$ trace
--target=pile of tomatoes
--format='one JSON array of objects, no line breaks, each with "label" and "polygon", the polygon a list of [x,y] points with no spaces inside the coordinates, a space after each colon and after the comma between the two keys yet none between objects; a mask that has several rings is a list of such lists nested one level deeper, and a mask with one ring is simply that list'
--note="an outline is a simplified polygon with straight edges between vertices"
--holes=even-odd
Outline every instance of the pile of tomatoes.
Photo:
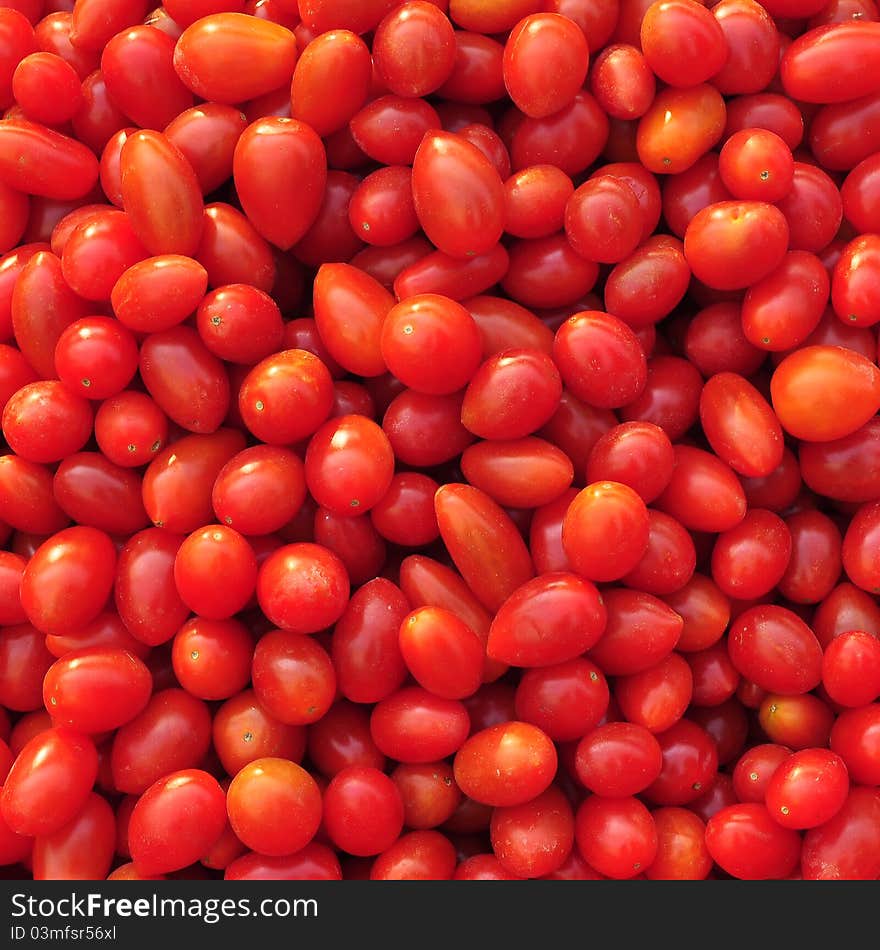
[{"label": "pile of tomatoes", "polygon": [[0,866],[12,879],[880,878],[880,12],[865,0],[435,0],[171,0],[151,11],[147,0],[10,0],[0,14],[0,647]]}]

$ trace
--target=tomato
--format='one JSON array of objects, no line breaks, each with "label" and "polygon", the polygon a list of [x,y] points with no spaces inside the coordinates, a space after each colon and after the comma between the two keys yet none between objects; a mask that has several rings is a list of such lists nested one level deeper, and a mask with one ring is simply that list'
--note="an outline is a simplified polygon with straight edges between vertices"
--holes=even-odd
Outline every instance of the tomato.
[{"label": "tomato", "polygon": [[7,710],[24,711],[36,710],[42,706],[42,682],[52,663],[52,656],[47,649],[44,635],[29,623],[23,621],[4,628],[0,651],[5,667],[0,683],[0,701]]},{"label": "tomato", "polygon": [[276,266],[270,246],[246,217],[234,208],[220,201],[205,206],[202,238],[195,257],[208,273],[208,284],[213,288],[244,281],[259,289],[270,292],[276,280]]},{"label": "tomato", "polygon": [[557,755],[553,743],[539,728],[525,723],[513,721],[501,725],[490,727],[472,735],[457,751],[453,764],[456,782],[466,796],[497,808],[522,805],[538,796],[549,787],[556,769]]},{"label": "tomato", "polygon": [[234,181],[241,204],[251,223],[264,238],[284,250],[288,249],[304,236],[317,217],[324,195],[327,177],[326,153],[322,142],[311,128],[298,120],[281,117],[270,117],[251,124],[242,134],[235,147],[233,166]]},{"label": "tomato", "polygon": [[[751,93],[761,94],[776,74],[778,66],[780,43],[776,25],[765,7],[751,0],[723,0],[710,9],[726,40],[728,55],[725,63],[711,78],[711,82],[724,95]],[[729,100],[728,111],[729,118],[732,104]]]},{"label": "tomato", "polygon": [[[853,707],[872,702],[880,696],[880,652],[878,639],[862,630],[851,630],[836,637],[826,647],[823,656],[822,684],[831,699],[842,706]],[[843,722],[840,716],[837,722]]]},{"label": "tomato", "polygon": [[839,318],[850,324],[858,326],[871,326],[880,320],[880,304],[874,289],[872,276],[880,263],[880,247],[875,235],[863,235],[850,242],[844,247],[832,273],[831,298],[833,308]]},{"label": "tomato", "polygon": [[137,716],[146,706],[152,689],[152,680],[148,668],[137,657],[125,650],[116,649],[96,650],[87,649],[72,651],[54,663],[47,672],[43,686],[44,705],[53,712],[53,721],[85,733],[98,733],[115,729]]},{"label": "tomato", "polygon": [[658,0],[649,6],[642,21],[640,32],[641,47],[649,66],[659,79],[671,86],[685,87],[694,86],[711,78],[724,66],[728,56],[728,46],[723,32],[716,18],[703,6],[693,0]]},{"label": "tomato", "polygon": [[830,286],[827,273],[819,258],[802,249],[788,252],[775,270],[748,288],[743,303],[741,316],[743,332],[747,340],[759,348],[774,351],[789,350],[808,340],[821,321],[828,303]]},{"label": "tomato", "polygon": [[[871,22],[832,24],[818,27],[799,36],[784,53],[780,65],[780,77],[786,93],[793,98],[806,102],[830,103],[847,102],[878,91],[876,70],[880,62],[877,58],[877,39],[880,35],[880,27]],[[829,80],[825,74],[829,64],[837,64],[833,77]]]},{"label": "tomato", "polygon": [[94,154],[83,144],[44,126],[24,119],[6,119],[0,127],[0,179],[8,186],[24,193],[62,200],[77,199],[87,195],[97,182],[99,167]]},{"label": "tomato", "polygon": [[108,534],[94,528],[75,526],[57,533],[42,544],[28,563],[22,576],[21,598],[24,610],[30,622],[44,633],[52,633],[64,627],[80,627],[96,617],[106,602],[112,588],[116,565],[116,551]]},{"label": "tomato", "polygon": [[568,857],[574,843],[574,815],[566,796],[554,785],[530,802],[516,806],[496,808],[493,812],[490,828],[492,847],[502,866],[520,878],[542,877],[559,869]]},{"label": "tomato", "polygon": [[103,400],[120,393],[131,380],[138,368],[138,351],[134,336],[112,318],[91,317],[76,321],[63,331],[56,346],[55,361],[57,374],[69,388],[90,399]]},{"label": "tomato", "polygon": [[634,46],[620,43],[605,47],[594,60],[590,73],[590,90],[607,114],[617,119],[628,120],[639,118],[648,111],[656,91],[656,79],[642,51]]},{"label": "tomato", "polygon": [[505,349],[484,361],[471,379],[466,389],[461,410],[461,420],[465,427],[476,435],[490,439],[515,439],[527,436],[549,421],[559,404],[562,388],[560,373],[549,356],[542,352],[530,349]]},{"label": "tomato", "polygon": [[[503,63],[503,75],[506,88],[514,104],[527,116],[540,118],[554,114],[572,102],[582,86],[587,74],[589,51],[584,33],[572,20],[557,13],[538,13],[523,18],[510,33],[505,44]],[[541,65],[551,58],[555,61],[556,74],[552,86],[541,80]]]},{"label": "tomato", "polygon": [[377,747],[385,754],[399,762],[410,763],[429,762],[452,755],[467,738],[470,722],[466,708],[460,701],[441,698],[420,687],[408,686],[398,690],[376,704],[370,718],[370,732]]},{"label": "tomato", "polygon": [[775,822],[766,807],[759,803],[746,803],[723,808],[708,821],[706,829],[706,846],[714,861],[733,877],[746,880],[778,879],[787,877],[797,866],[801,844],[800,836],[792,829],[784,828]]},{"label": "tomato", "polygon": [[837,879],[862,880],[874,879],[878,872],[878,819],[880,815],[880,796],[875,788],[857,788],[851,790],[842,808],[825,824],[808,831],[804,837],[801,858],[801,869],[805,880],[833,880]]},{"label": "tomato", "polygon": [[659,92],[648,109],[638,121],[637,148],[639,159],[646,168],[656,174],[679,174],[690,168],[718,142],[723,134],[726,117],[724,100],[714,87],[701,82],[682,89],[670,87]]},{"label": "tomato", "polygon": [[180,113],[194,105],[193,96],[176,74],[173,64],[175,40],[152,25],[133,25],[113,35],[102,49],[100,65],[109,95],[121,111],[134,123],[144,129],[162,130]]},{"label": "tomato", "polygon": [[389,777],[375,768],[350,766],[333,777],[324,794],[324,826],[332,842],[350,854],[367,856],[382,853],[397,840],[403,826],[403,803],[397,787]]},{"label": "tomato", "polygon": [[174,688],[155,693],[141,712],[118,730],[112,742],[111,763],[114,785],[119,791],[130,794],[140,794],[166,773],[198,766],[207,752],[211,739],[211,718],[207,705],[183,690]]},{"label": "tomato", "polygon": [[284,759],[267,757],[254,760],[236,773],[227,793],[227,809],[231,826],[236,835],[246,846],[268,856],[278,856],[295,853],[307,845],[314,836],[320,823],[322,810],[320,790],[312,777],[297,764]]},{"label": "tomato", "polygon": [[10,829],[18,834],[31,836],[52,834],[74,819],[89,797],[98,771],[98,754],[92,741],[85,735],[65,727],[53,727],[34,736],[19,753],[5,781],[0,798],[0,814]]},{"label": "tomato", "polygon": [[649,527],[648,513],[643,501],[634,490],[621,483],[608,481],[593,483],[581,491],[568,508],[563,522],[562,539],[564,549],[575,571],[595,581],[608,581],[618,579],[631,571],[643,556],[648,545]]},{"label": "tomato", "polygon": [[462,305],[441,295],[427,294],[410,297],[391,308],[382,324],[380,342],[382,357],[389,370],[402,382],[415,391],[441,395],[453,393],[464,387],[471,379],[481,362],[482,350],[480,333],[472,316]]},{"label": "tomato", "polygon": [[331,849],[325,845],[313,842],[295,854],[278,857],[267,857],[251,851],[227,864],[224,873],[225,880],[341,880],[342,874],[337,857]]},{"label": "tomato", "polygon": [[453,613],[443,608],[423,606],[415,609],[404,618],[399,629],[399,649],[408,671],[419,684],[433,694],[447,699],[461,699],[476,692],[482,680],[484,654],[483,645],[478,635]]},{"label": "tomato", "polygon": [[823,749],[806,749],[794,753],[783,761],[770,779],[765,796],[768,809],[776,821],[784,827],[797,829],[814,828],[827,822],[843,807],[849,793],[849,778],[844,760],[833,752]]},{"label": "tomato", "polygon": [[195,330],[187,326],[178,326],[150,335],[141,346],[139,365],[141,376],[149,393],[171,420],[190,432],[212,433],[217,431],[224,419],[229,408],[230,390],[228,375],[224,364],[208,350]]},{"label": "tomato", "polygon": [[183,155],[164,135],[149,131],[140,131],[128,137],[122,147],[120,158],[122,200],[135,232],[150,254],[192,256],[199,246],[203,225],[203,202],[198,180],[192,167]]},{"label": "tomato", "polygon": [[658,843],[657,830],[650,812],[642,802],[632,797],[607,798],[592,794],[582,802],[575,815],[575,839],[580,853],[592,868],[613,879],[628,879],[636,876],[653,862],[657,854]]},{"label": "tomato", "polygon": [[[132,813],[128,831],[128,843],[136,869],[143,874],[165,873],[184,868],[198,860],[214,843],[223,831],[226,820],[226,796],[217,781],[206,772],[198,769],[186,769],[168,773],[149,787],[138,800]],[[192,813],[198,813],[200,819],[195,823],[191,819]]]},{"label": "tomato", "polygon": [[591,582],[569,573],[551,573],[528,581],[513,592],[498,609],[489,631],[488,651],[491,658],[522,667],[545,666],[573,659],[595,645],[605,630],[606,613],[599,592]]},{"label": "tomato", "polygon": [[787,568],[779,584],[779,591],[792,602],[799,603],[817,603],[830,594],[840,575],[842,565],[841,554],[842,541],[839,530],[832,520],[818,511],[806,510],[792,514],[786,521],[792,541],[792,551]]},{"label": "tomato", "polygon": [[880,406],[880,373],[875,364],[854,351],[838,346],[819,345],[800,348],[786,357],[776,369],[771,380],[771,396],[774,409],[785,430],[797,438],[820,442],[843,438],[853,433],[872,417]]},{"label": "tomato", "polygon": [[719,156],[719,173],[723,183],[735,198],[764,201],[772,203],[785,197],[791,190],[794,173],[794,160],[789,147],[782,138],[769,130],[757,128],[737,131],[726,139]]},{"label": "tomato", "polygon": [[41,835],[36,838],[32,855],[34,880],[90,880],[103,879],[107,876],[113,860],[116,836],[116,825],[113,809],[105,799],[93,792],[77,815],[68,823],[50,834]]},{"label": "tomato", "polygon": [[217,12],[203,17],[188,26],[175,44],[173,60],[175,71],[185,85],[200,98],[221,103],[238,103],[270,92],[290,81],[297,59],[297,43],[293,33],[277,23],[236,12]]},{"label": "tomato", "polygon": [[190,258],[177,255],[163,255],[134,263],[119,278],[112,289],[110,298],[113,310],[120,323],[134,331],[151,332],[169,329],[180,323],[194,311],[207,290],[208,274],[204,267]]},{"label": "tomato", "polygon": [[434,504],[441,536],[456,566],[475,595],[486,608],[496,611],[505,600],[534,575],[534,568],[527,548],[518,530],[504,510],[487,495],[475,487],[462,484],[447,483],[436,492]]},{"label": "tomato", "polygon": [[762,201],[721,201],[710,205],[697,213],[688,225],[684,239],[685,255],[695,276],[713,289],[726,290],[743,288],[753,284],[765,277],[781,263],[788,244],[789,229],[785,218],[777,208]]},{"label": "tomato", "polygon": [[[414,203],[419,222],[428,237],[438,249],[455,258],[466,258],[486,253],[499,241],[504,225],[504,194],[502,181],[498,173],[479,149],[458,135],[441,132],[433,132],[426,135],[415,154],[412,181]],[[450,208],[462,208],[462,217],[450,216]]]},{"label": "tomato", "polygon": [[86,400],[73,392],[57,380],[42,380],[26,384],[9,399],[2,414],[2,430],[9,447],[19,456],[31,462],[46,463],[57,462],[66,456],[81,449],[91,434],[93,419],[92,409]]}]

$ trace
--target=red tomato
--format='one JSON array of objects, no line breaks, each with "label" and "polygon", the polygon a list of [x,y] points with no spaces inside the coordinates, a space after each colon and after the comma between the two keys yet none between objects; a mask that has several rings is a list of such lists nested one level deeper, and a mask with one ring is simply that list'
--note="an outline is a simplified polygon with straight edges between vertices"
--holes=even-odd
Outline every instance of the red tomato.
[{"label": "red tomato", "polygon": [[239,103],[273,91],[291,80],[297,58],[297,43],[293,33],[277,23],[236,12],[217,12],[200,18],[186,28],[175,45],[173,59],[175,71],[186,86],[202,99],[224,103]]},{"label": "red tomato", "polygon": [[819,345],[800,348],[786,357],[774,371],[770,387],[773,407],[784,429],[796,438],[808,441],[825,442],[849,436],[875,415],[880,405],[880,372],[874,363],[852,350],[837,346]]},{"label": "red tomato", "polygon": [[303,237],[318,216],[324,196],[327,177],[326,153],[323,144],[316,133],[307,125],[297,120],[283,117],[268,117],[252,124],[243,132],[234,149],[233,174],[238,196],[250,222],[263,237],[283,250],[287,250]]},{"label": "red tomato", "polygon": [[[128,843],[133,861],[140,874],[166,873],[184,868],[198,860],[214,843],[223,831],[226,821],[226,796],[217,781],[208,773],[198,769],[188,769],[169,773],[149,787],[138,800],[132,813],[128,831]],[[196,811],[199,816],[198,822],[193,822],[190,817]]]},{"label": "red tomato", "polygon": [[[414,156],[412,185],[416,214],[425,233],[438,249],[455,258],[466,258],[486,253],[498,242],[504,226],[504,193],[502,181],[492,164],[478,148],[460,136],[451,133],[435,132],[425,136]],[[457,208],[462,209],[460,218],[449,214]]]},{"label": "red tomato", "polygon": [[[870,22],[852,22],[820,26],[799,36],[784,53],[780,65],[780,77],[786,93],[793,98],[805,102],[829,103],[846,102],[880,90],[877,74],[880,63],[877,40],[880,36],[880,25]],[[827,69],[831,63],[836,67],[832,78],[827,78]]]}]

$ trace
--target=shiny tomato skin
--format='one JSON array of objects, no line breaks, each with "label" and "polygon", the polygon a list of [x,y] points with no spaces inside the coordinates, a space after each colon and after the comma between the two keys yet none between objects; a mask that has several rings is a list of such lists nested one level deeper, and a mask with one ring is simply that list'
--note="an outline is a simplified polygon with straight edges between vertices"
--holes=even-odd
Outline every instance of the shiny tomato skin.
[{"label": "shiny tomato skin", "polygon": [[217,12],[201,18],[186,28],[175,45],[173,63],[178,76],[190,90],[202,99],[229,104],[250,100],[279,88],[291,79],[297,59],[297,42],[293,33],[278,23],[235,12]]},{"label": "shiny tomato skin", "polygon": [[527,582],[515,590],[498,609],[489,631],[488,652],[491,658],[520,667],[535,667],[561,663],[575,658],[596,644],[605,630],[606,612],[599,592],[591,582],[574,574],[561,572],[543,575]]},{"label": "shiny tomato skin", "polygon": [[343,263],[331,263],[320,266],[315,279],[313,292],[315,316],[318,331],[324,344],[334,360],[347,370],[361,376],[371,377],[383,374],[387,368],[381,352],[381,333],[384,319],[395,304],[395,299],[379,282],[357,268]]},{"label": "shiny tomato skin", "polygon": [[181,322],[193,313],[207,290],[208,274],[204,267],[191,258],[179,255],[163,255],[136,262],[121,275],[112,289],[110,299],[115,314],[122,324],[132,330],[143,332],[166,330]]},{"label": "shiny tomato skin", "polygon": [[174,40],[151,25],[136,25],[117,33],[107,42],[101,54],[101,69],[109,95],[120,110],[141,128],[162,130],[181,112],[193,106],[193,94],[182,84],[173,67]]},{"label": "shiny tomato skin", "polygon": [[[681,444],[674,446],[676,459],[671,480],[656,502],[658,508],[674,517],[689,530],[716,532],[727,530],[738,524],[746,514],[746,497],[741,485],[731,469],[714,455],[692,446]],[[706,504],[702,499],[712,498],[712,504]]]},{"label": "shiny tomato skin", "polygon": [[321,791],[312,776],[297,764],[281,758],[265,757],[249,763],[235,775],[227,792],[227,811],[232,829],[236,835],[246,846],[270,857],[296,853],[309,844],[321,824]]},{"label": "shiny tomato skin", "polygon": [[9,186],[24,193],[62,200],[78,199],[88,194],[97,181],[99,170],[97,159],[85,145],[49,128],[22,118],[5,120],[0,130],[0,178]]},{"label": "shiny tomato skin", "polygon": [[[207,772],[197,769],[188,769],[169,773],[149,787],[138,800],[132,813],[128,831],[128,842],[133,861],[140,874],[166,873],[186,867],[198,860],[214,843],[223,831],[226,821],[226,797],[219,783]],[[198,823],[190,820],[193,813],[200,815]]]},{"label": "shiny tomato skin", "polygon": [[38,837],[35,841],[32,858],[34,880],[93,880],[105,878],[112,864],[116,839],[116,822],[113,810],[104,797],[92,792],[80,812],[70,822],[51,834]]},{"label": "shiny tomato skin", "polygon": [[98,772],[98,756],[91,738],[70,729],[56,726],[34,736],[22,749],[5,781],[0,799],[0,809],[4,821],[15,833],[33,836],[51,834],[76,816],[90,794]]},{"label": "shiny tomato skin", "polygon": [[669,87],[660,91],[647,111],[638,121],[636,145],[639,159],[646,168],[655,174],[679,174],[690,168],[718,142],[723,134],[726,118],[726,108],[721,94],[712,86],[702,83],[683,89]]},{"label": "shiny tomato skin", "polygon": [[194,329],[188,326],[177,326],[159,333],[152,333],[141,346],[139,365],[141,376],[149,393],[170,419],[189,432],[209,434],[216,432],[226,417],[230,402],[230,384],[226,367],[220,359],[210,352]]},{"label": "shiny tomato skin", "polygon": [[[369,50],[363,40],[350,30],[337,29],[318,36],[304,48],[296,63],[291,88],[291,116],[308,124],[322,137],[337,131],[345,126],[363,105],[367,98],[371,77],[371,66]],[[329,87],[335,91],[328,96]]]},{"label": "shiny tomato skin", "polygon": [[402,829],[404,816],[403,803],[397,787],[389,777],[374,767],[350,766],[335,775],[324,793],[324,826],[332,843],[350,854],[368,856],[382,853],[397,840]]},{"label": "shiny tomato skin", "polygon": [[826,442],[851,435],[875,415],[880,405],[880,371],[874,363],[854,351],[839,346],[815,345],[798,349],[783,359],[772,375],[770,388],[773,407],[784,429],[794,437],[810,442]]},{"label": "shiny tomato skin", "polygon": [[111,764],[114,785],[120,792],[139,795],[164,774],[184,768],[195,767],[202,761],[210,746],[211,738],[211,719],[207,705],[181,689],[173,688],[156,692],[142,712],[120,728],[112,741]]},{"label": "shiny tomato skin", "polygon": [[211,499],[213,485],[224,464],[245,447],[245,436],[238,430],[222,427],[209,434],[189,434],[167,447],[153,458],[144,474],[143,487],[143,500],[149,516],[154,525],[181,534],[185,534],[214,521]]},{"label": "shiny tomato skin", "polygon": [[343,613],[349,598],[349,579],[342,561],[327,548],[307,541],[283,546],[271,554],[260,567],[257,582],[257,597],[263,610],[271,622],[285,630],[301,634],[314,633],[334,624]]},{"label": "shiny tomato skin", "polygon": [[55,723],[87,733],[99,733],[115,729],[137,716],[147,704],[152,688],[152,678],[144,663],[126,650],[116,649],[96,650],[89,649],[75,651],[56,661],[47,672],[43,688],[45,707],[52,710]]},{"label": "shiny tomato skin", "polygon": [[645,353],[634,332],[621,320],[612,314],[598,311],[583,311],[570,317],[557,330],[553,346],[553,355],[565,385],[580,399],[597,408],[613,409],[631,402],[641,393],[647,378],[647,369]]},{"label": "shiny tomato skin", "polygon": [[792,611],[777,605],[761,605],[745,611],[732,624],[729,635],[728,646],[732,662],[745,677],[773,693],[796,695],[808,692],[821,682],[822,656],[821,647],[812,630]]},{"label": "shiny tomato skin", "polygon": [[782,762],[770,779],[765,794],[765,801],[768,809],[775,820],[784,827],[800,830],[819,826],[830,820],[844,805],[848,796],[850,784],[846,766],[843,759],[832,751],[821,749],[806,749],[794,753]]},{"label": "shiny tomato skin", "polygon": [[464,484],[446,483],[435,493],[435,508],[441,535],[456,566],[476,596],[487,609],[496,610],[519,587],[534,576],[534,568],[525,542],[508,514],[487,495],[478,489]]},{"label": "shiny tomato skin", "polygon": [[[415,155],[412,183],[416,214],[427,236],[438,249],[455,258],[467,258],[488,252],[500,240],[504,222],[504,195],[502,181],[491,163],[478,148],[457,134],[430,131],[422,140]],[[450,207],[462,209],[463,216],[459,219],[449,217]]]},{"label": "shiny tomato skin", "polygon": [[641,47],[648,64],[659,79],[670,86],[683,87],[693,86],[710,79],[723,67],[728,57],[728,45],[718,21],[706,8],[692,0],[665,0],[649,5],[641,24],[640,33]]},{"label": "shiny tomato skin", "polygon": [[433,695],[423,688],[415,686],[404,686],[375,705],[370,717],[370,733],[379,750],[396,761],[415,764],[433,761],[453,755],[467,738],[470,728],[470,719],[466,708],[461,701],[445,699]]},{"label": "shiny tomato skin", "polygon": [[342,880],[342,874],[336,854],[326,845],[316,842],[312,842],[296,854],[279,857],[269,857],[253,852],[249,852],[233,860],[224,868],[224,880]]},{"label": "shiny tomato skin", "polygon": [[709,441],[716,453],[736,471],[748,477],[766,476],[781,464],[783,444],[782,430],[771,408],[758,391],[744,378],[732,373],[718,373],[708,380],[702,391],[700,399],[700,414],[703,427]]},{"label": "shiny tomato skin", "polygon": [[629,879],[637,876],[655,860],[658,846],[657,830],[650,812],[640,800],[633,797],[609,798],[591,794],[583,800],[575,815],[575,838],[580,855],[597,871],[614,879]]},{"label": "shiny tomato skin", "polygon": [[851,790],[842,808],[825,824],[805,833],[801,858],[801,870],[805,880],[864,880],[875,879],[879,872],[880,837],[878,830],[880,819],[880,795],[876,788],[856,787]]},{"label": "shiny tomato skin", "polygon": [[646,670],[669,655],[677,643],[683,629],[683,618],[658,598],[644,592],[620,588],[612,588],[604,591],[603,600],[607,615],[605,631],[588,655],[608,675],[629,675]]},{"label": "shiny tomato skin", "polygon": [[[805,102],[828,103],[847,102],[878,91],[877,75],[880,65],[877,51],[880,38],[880,26],[872,22],[852,22],[822,26],[808,31],[796,39],[785,52],[780,63],[780,76],[785,92],[793,98]],[[834,75],[829,76],[829,67]]]},{"label": "shiny tomato skin", "polygon": [[762,803],[746,803],[726,807],[708,820],[706,831],[706,844],[713,859],[731,876],[739,879],[752,880],[785,878],[796,868],[800,854],[801,840],[797,832],[778,825]]},{"label": "shiny tomato skin", "polygon": [[742,306],[742,325],[745,338],[758,348],[776,351],[792,349],[807,340],[819,324],[828,304],[830,285],[827,273],[820,259],[815,255],[803,250],[790,250],[776,269],[748,289]]},{"label": "shiny tomato skin", "polygon": [[98,529],[81,526],[75,526],[59,532],[45,541],[29,561],[22,577],[22,605],[31,623],[46,634],[69,627],[80,627],[92,620],[104,606],[112,588],[116,564],[116,550],[109,536]]},{"label": "shiny tomato skin", "polygon": [[555,741],[574,741],[585,735],[607,715],[610,693],[607,680],[597,666],[582,656],[569,661],[524,671],[515,693],[514,715],[518,719],[539,727]]},{"label": "shiny tomato skin", "polygon": [[842,633],[825,646],[823,657],[822,686],[833,701],[844,707],[858,707],[876,700],[880,695],[880,639],[862,630],[853,630]]},{"label": "shiny tomato skin", "polygon": [[406,676],[406,665],[399,646],[399,628],[411,607],[401,589],[385,578],[374,578],[355,591],[334,629],[331,652],[340,691],[350,701],[362,703],[377,702],[393,694],[402,684]]},{"label": "shiny tomato skin", "polygon": [[714,289],[729,290],[745,288],[767,276],[781,262],[788,247],[789,229],[785,217],[775,206],[759,201],[721,201],[710,205],[697,213],[688,225],[684,238],[685,255],[695,277]]},{"label": "shiny tomato skin", "polygon": [[120,550],[114,587],[114,601],[120,616],[129,632],[138,641],[153,646],[166,642],[173,637],[189,615],[189,609],[179,596],[173,581],[174,558],[184,537],[160,528],[149,528],[133,535]]},{"label": "shiny tomato skin", "polygon": [[640,496],[628,486],[617,482],[596,482],[583,489],[570,504],[563,521],[562,536],[563,547],[575,571],[593,581],[603,582],[619,579],[635,568],[647,548],[649,533],[649,520],[646,507]]},{"label": "shiny tomato skin", "polygon": [[574,841],[574,817],[571,805],[563,792],[557,786],[552,786],[531,801],[522,805],[494,809],[490,825],[490,836],[494,852],[504,868],[522,878],[536,878],[552,873],[561,867],[571,851]]},{"label": "shiny tomato skin", "polygon": [[173,254],[191,257],[198,248],[203,226],[203,201],[198,181],[192,167],[180,151],[161,133],[143,130],[128,137],[123,145],[120,158],[122,200],[135,232],[151,255]]},{"label": "shiny tomato skin", "polygon": [[250,222],[265,239],[283,250],[288,250],[302,238],[317,218],[324,196],[327,179],[326,151],[318,135],[307,125],[295,119],[280,117],[269,117],[253,123],[243,132],[236,145],[233,162],[233,177],[241,204]]},{"label": "shiny tomato skin", "polygon": [[557,755],[554,745],[542,730],[529,724],[513,721],[485,729],[472,735],[456,753],[453,766],[457,783],[467,797],[494,807],[504,807],[520,805],[534,798],[548,788],[556,771]]},{"label": "shiny tomato skin", "polygon": [[[516,106],[530,117],[540,118],[554,114],[569,104],[580,90],[586,77],[589,55],[589,49],[583,31],[570,19],[555,13],[540,13],[527,16],[518,22],[507,38],[503,59],[503,74],[507,91]],[[556,65],[556,73],[552,85],[545,82],[540,75],[541,65],[552,57]]]}]

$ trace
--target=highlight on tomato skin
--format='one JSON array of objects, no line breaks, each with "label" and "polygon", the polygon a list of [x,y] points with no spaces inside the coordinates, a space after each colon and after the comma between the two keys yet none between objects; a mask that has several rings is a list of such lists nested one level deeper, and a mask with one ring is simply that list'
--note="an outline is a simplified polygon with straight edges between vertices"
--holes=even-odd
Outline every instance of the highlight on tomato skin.
[{"label": "highlight on tomato skin", "polygon": [[51,0],[12,0],[0,17],[0,867],[11,880],[687,880],[876,879],[880,873],[880,127],[880,21],[871,0],[213,0]]}]

